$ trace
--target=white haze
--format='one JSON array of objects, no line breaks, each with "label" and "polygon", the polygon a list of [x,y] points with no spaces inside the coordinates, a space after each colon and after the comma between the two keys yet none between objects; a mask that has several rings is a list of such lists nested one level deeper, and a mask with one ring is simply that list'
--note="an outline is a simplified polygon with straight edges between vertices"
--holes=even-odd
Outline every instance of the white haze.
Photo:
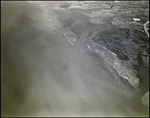
[{"label": "white haze", "polygon": [[[62,10],[59,14],[57,10],[61,2],[53,2],[2,2],[1,23],[1,39],[1,71],[2,75],[1,84],[2,106],[1,104],[2,116],[148,116],[148,113],[145,109],[141,101],[141,97],[137,95],[138,90],[132,91],[129,85],[125,86],[118,85],[118,81],[117,76],[114,75],[109,71],[110,65],[106,64],[108,57],[113,58],[119,63],[119,59],[106,49],[102,48],[101,50],[101,54],[93,53],[79,45],[74,46],[75,42],[79,37],[77,36],[64,26],[60,21],[65,22],[70,25],[73,21],[66,20],[72,18],[71,13]],[[89,28],[89,32],[79,39],[89,37],[92,33],[93,28]],[[80,19],[87,20],[81,14],[76,16],[73,10],[72,15],[73,15]],[[72,2],[71,8],[75,7],[76,2]],[[103,58],[107,56],[107,59]],[[124,67],[120,65],[120,67]]]}]

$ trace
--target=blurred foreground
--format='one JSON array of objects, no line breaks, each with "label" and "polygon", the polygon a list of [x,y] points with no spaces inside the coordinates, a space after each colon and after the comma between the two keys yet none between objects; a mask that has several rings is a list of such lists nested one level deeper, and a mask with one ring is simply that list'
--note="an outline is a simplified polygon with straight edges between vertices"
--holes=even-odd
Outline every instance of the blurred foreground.
[{"label": "blurred foreground", "polygon": [[[57,2],[53,1],[45,2],[17,2],[3,1],[1,5],[2,14],[1,29],[1,82],[1,116],[129,116],[149,116],[149,96],[149,52],[148,54],[149,46],[148,38],[143,28],[143,24],[149,20],[149,9],[148,2],[138,1],[140,2],[119,2],[103,1],[89,2],[83,1]],[[141,21],[134,21],[133,18],[139,18]]]}]

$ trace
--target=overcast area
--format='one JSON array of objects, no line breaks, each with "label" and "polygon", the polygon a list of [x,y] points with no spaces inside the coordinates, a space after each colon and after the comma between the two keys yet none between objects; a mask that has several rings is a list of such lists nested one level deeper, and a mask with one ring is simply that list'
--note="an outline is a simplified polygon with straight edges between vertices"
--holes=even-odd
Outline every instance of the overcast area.
[{"label": "overcast area", "polygon": [[2,116],[129,116],[149,116],[149,32],[149,1],[65,1],[39,1],[35,2],[27,1],[23,2],[9,1],[2,1],[1,4],[1,110]]}]

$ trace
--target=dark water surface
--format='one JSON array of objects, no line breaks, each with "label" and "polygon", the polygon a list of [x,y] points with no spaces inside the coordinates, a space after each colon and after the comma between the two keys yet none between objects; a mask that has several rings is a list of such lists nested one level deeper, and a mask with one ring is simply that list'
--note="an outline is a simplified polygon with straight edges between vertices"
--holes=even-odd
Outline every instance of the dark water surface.
[{"label": "dark water surface", "polygon": [[[149,8],[148,1],[138,1],[134,2],[130,1],[117,2],[109,1],[97,1],[93,2],[81,1],[66,1],[27,2],[3,1],[1,5],[1,74],[1,110],[2,116],[129,116],[149,116],[149,63],[149,39],[145,31],[143,26],[149,19]],[[133,18],[139,19],[136,22]]]}]

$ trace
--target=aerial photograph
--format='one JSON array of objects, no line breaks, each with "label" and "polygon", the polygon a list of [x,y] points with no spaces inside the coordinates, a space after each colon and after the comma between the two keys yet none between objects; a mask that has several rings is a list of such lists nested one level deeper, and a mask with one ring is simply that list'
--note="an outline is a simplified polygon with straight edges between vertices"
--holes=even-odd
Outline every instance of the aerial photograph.
[{"label": "aerial photograph", "polygon": [[125,1],[118,1],[114,0],[110,1],[31,1],[9,1],[3,0],[1,3],[1,117],[149,117],[149,0]]}]

